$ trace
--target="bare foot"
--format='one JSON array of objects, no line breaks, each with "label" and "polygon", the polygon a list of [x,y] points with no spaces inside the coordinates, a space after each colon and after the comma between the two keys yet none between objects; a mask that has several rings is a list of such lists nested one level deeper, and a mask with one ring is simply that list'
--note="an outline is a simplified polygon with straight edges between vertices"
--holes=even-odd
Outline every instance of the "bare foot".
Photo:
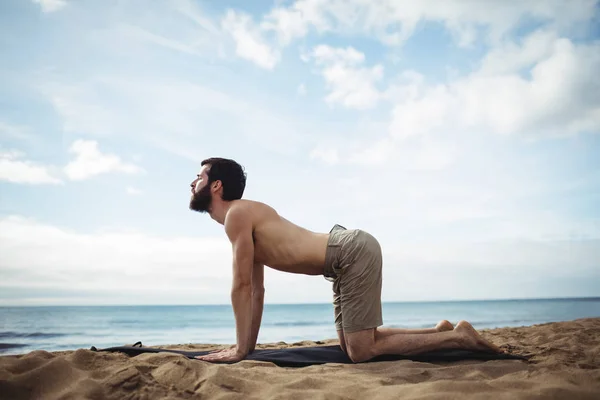
[{"label": "bare foot", "polygon": [[449,331],[454,329],[454,326],[450,322],[446,320],[442,320],[437,324],[435,328],[438,332]]},{"label": "bare foot", "polygon": [[468,349],[475,350],[480,350],[490,352],[501,353],[505,352],[497,346],[483,338],[473,327],[469,322],[463,320],[463,321],[458,322],[454,330],[462,335],[464,340],[464,343]]}]

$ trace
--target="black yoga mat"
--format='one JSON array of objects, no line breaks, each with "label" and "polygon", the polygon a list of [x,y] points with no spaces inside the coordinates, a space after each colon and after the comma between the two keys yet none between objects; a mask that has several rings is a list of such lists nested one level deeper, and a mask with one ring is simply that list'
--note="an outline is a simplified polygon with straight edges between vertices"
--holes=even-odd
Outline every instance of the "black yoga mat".
[{"label": "black yoga mat", "polygon": [[[258,349],[247,356],[245,360],[266,361],[284,367],[302,367],[313,365],[331,363],[338,363],[351,364],[352,362],[338,344],[330,346],[304,347],[277,349]],[[408,356],[396,355],[380,355],[366,362],[405,360],[428,362],[468,360],[491,360],[508,359],[527,360],[527,357],[502,353],[498,354],[463,350],[444,350]],[[92,346],[91,350],[96,351],[121,352],[133,357],[143,353],[152,353],[167,352],[181,354],[192,359],[196,356],[208,354],[210,351],[189,351],[142,347],[141,341],[131,346],[123,346],[98,349]],[[220,362],[229,364],[230,362]]]}]

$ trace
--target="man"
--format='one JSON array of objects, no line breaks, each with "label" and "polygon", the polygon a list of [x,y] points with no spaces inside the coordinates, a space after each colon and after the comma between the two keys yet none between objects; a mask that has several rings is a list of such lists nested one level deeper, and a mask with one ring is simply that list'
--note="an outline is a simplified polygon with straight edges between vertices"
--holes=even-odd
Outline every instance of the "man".
[{"label": "man", "polygon": [[280,271],[310,275],[322,275],[333,283],[333,297],[335,324],[341,347],[353,362],[362,362],[382,354],[397,354],[410,355],[428,351],[454,348],[502,352],[499,348],[482,338],[468,322],[462,320],[454,327],[449,321],[442,321],[434,328],[417,330],[390,328],[382,328],[381,288],[382,282],[382,258],[380,246],[375,238],[363,230],[348,230],[338,224],[328,233],[316,233],[298,226],[282,217],[271,207],[264,203],[241,199],[246,185],[246,175],[242,167],[232,159],[210,158],[201,162],[201,169],[192,183],[190,209],[209,214],[212,219],[223,225],[232,246],[233,256],[233,278],[231,296],[236,325],[236,346],[196,358],[208,361],[240,361],[254,350],[261,322],[264,299],[264,265]]}]

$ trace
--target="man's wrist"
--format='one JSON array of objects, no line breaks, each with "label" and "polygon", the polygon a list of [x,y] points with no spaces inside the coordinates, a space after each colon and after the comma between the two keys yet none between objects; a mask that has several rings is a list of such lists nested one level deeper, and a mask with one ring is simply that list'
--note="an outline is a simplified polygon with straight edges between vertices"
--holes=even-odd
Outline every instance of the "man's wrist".
[{"label": "man's wrist", "polygon": [[249,348],[248,350],[244,351],[244,350],[246,350],[238,346],[236,346],[236,352],[239,356],[246,357],[250,352]]}]

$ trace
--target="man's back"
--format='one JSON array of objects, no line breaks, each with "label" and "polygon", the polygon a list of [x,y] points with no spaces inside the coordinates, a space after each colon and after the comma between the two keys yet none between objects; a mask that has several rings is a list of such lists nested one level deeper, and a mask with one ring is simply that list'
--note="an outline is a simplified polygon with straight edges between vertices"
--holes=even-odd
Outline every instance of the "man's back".
[{"label": "man's back", "polygon": [[256,201],[240,199],[233,202],[231,206],[239,209],[252,222],[254,246],[254,261],[281,271],[311,275],[323,274],[327,244],[328,234],[312,232],[293,223],[281,216],[269,205]]}]

